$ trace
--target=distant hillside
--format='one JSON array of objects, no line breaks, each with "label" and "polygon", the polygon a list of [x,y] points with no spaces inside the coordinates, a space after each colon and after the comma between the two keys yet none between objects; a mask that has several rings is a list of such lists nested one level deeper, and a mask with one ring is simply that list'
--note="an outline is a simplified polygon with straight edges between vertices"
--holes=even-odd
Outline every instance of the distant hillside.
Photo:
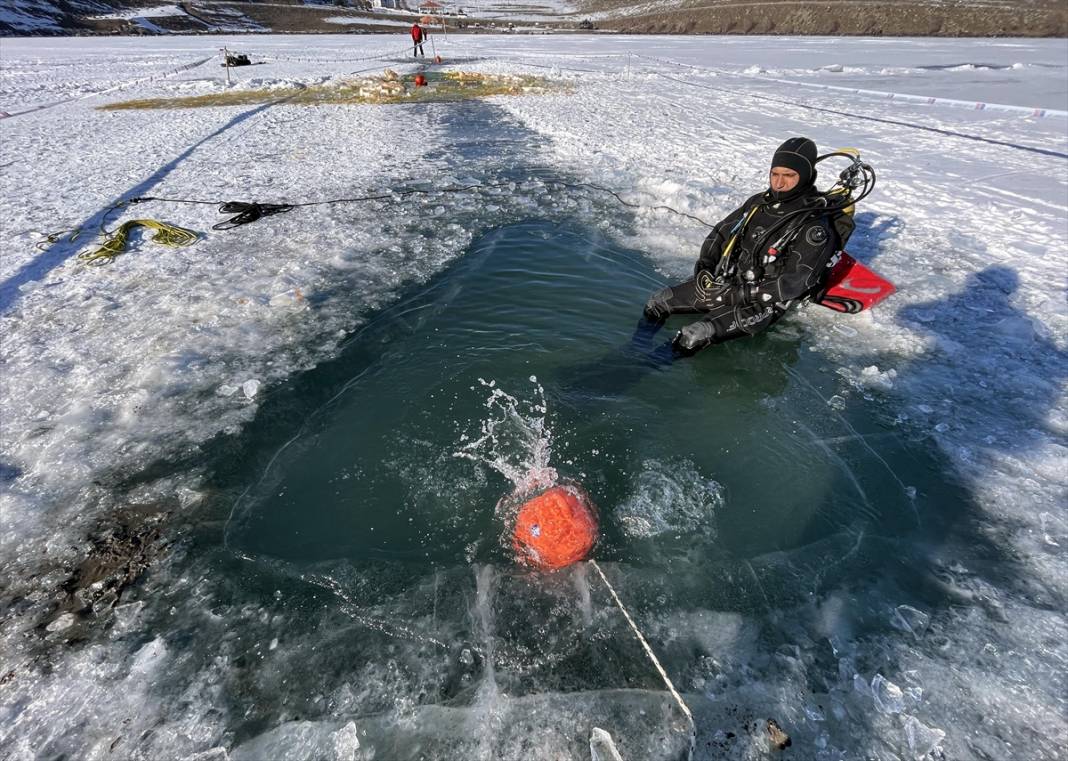
[{"label": "distant hillside", "polygon": [[740,3],[736,0],[653,0],[649,2],[628,2],[624,0],[589,0],[586,7],[612,29],[632,33],[663,33],[932,36],[1068,36],[1068,3],[1063,0],[908,0],[827,0],[812,2],[796,0],[767,0]]},{"label": "distant hillside", "polygon": [[[449,26],[466,32],[499,31],[513,23],[519,31],[592,31],[673,34],[741,34],[946,36],[1068,36],[1068,2],[1064,0],[834,0],[758,0],[751,2],[728,0],[486,0],[469,4],[457,0],[450,4]],[[0,35],[141,34],[267,32],[318,32],[395,33],[414,17],[402,11],[417,6],[420,0],[383,0],[388,5],[400,5],[400,9],[372,9],[370,0],[341,0],[314,2],[302,0],[185,0],[166,3],[161,0],[0,0]]]},{"label": "distant hillside", "polygon": [[[137,34],[279,32],[345,32],[347,25],[326,21],[353,11],[364,13],[371,11],[371,0],[337,0],[331,3],[307,3],[296,0],[243,1],[193,0],[163,3],[158,0],[0,0],[0,35],[76,34]],[[377,19],[369,17],[366,31],[372,31]]]}]

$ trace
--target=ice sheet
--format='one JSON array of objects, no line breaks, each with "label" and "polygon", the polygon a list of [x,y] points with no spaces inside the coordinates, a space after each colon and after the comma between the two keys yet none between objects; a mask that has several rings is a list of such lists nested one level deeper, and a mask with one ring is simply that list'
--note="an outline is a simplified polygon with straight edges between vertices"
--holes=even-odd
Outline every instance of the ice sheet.
[{"label": "ice sheet", "polygon": [[[114,629],[85,648],[55,649],[53,667],[41,670],[25,642],[70,565],[83,557],[88,529],[112,507],[124,478],[194,451],[217,433],[239,430],[278,383],[336,353],[343,338],[404,285],[424,281],[463,252],[477,228],[569,206],[603,215],[595,193],[545,202],[545,185],[474,194],[292,212],[228,233],[211,232],[212,206],[148,205],[130,210],[197,230],[204,237],[192,250],[163,250],[146,241],[104,270],[79,268],[73,256],[88,244],[47,243],[47,234],[89,223],[91,234],[115,199],[146,195],[213,200],[299,201],[343,197],[404,184],[497,179],[513,165],[510,156],[611,187],[633,203],[664,204],[715,222],[765,183],[766,157],[787,136],[806,133],[822,147],[857,146],[880,172],[880,188],[860,209],[851,251],[897,284],[899,293],[874,312],[850,318],[810,309],[793,322],[837,379],[837,393],[905,408],[900,424],[917,437],[932,438],[981,507],[980,530],[1014,559],[1013,574],[969,569],[966,548],[952,548],[931,587],[962,602],[935,616],[905,601],[866,611],[847,599],[797,603],[769,625],[721,613],[677,610],[651,622],[660,646],[699,631],[709,651],[735,643],[733,659],[692,665],[690,688],[717,717],[724,691],[753,707],[786,706],[806,745],[831,760],[860,724],[871,734],[850,740],[879,759],[945,747],[954,758],[997,758],[1021,746],[1034,758],[1053,759],[1065,740],[1064,634],[1068,340],[1068,194],[1066,121],[893,102],[862,95],[802,90],[774,79],[796,79],[1033,107],[1066,108],[1064,41],[573,37],[438,39],[447,64],[483,71],[547,73],[570,84],[569,94],[495,100],[493,111],[518,129],[485,154],[445,104],[418,111],[369,107],[265,107],[113,113],[92,110],[109,98],[90,94],[230,48],[273,60],[235,78],[307,82],[387,65],[411,73],[409,59],[383,55],[407,45],[402,33],[395,40],[331,37],[5,40],[0,111],[89,95],[36,113],[0,120],[3,245],[0,292],[4,576],[22,600],[2,628],[4,671],[17,674],[4,702],[3,748],[19,759],[45,748],[95,758],[125,747],[132,757],[221,752],[293,735],[300,718],[279,714],[271,727],[242,727],[239,742],[228,734],[241,720],[216,709],[225,685],[244,680],[238,659],[303,660],[297,625],[278,610],[226,606],[203,578],[182,578],[163,590],[197,636],[221,643],[217,662],[189,659],[137,610],[117,610]],[[705,229],[648,209],[611,233],[648,252],[668,277],[686,275]],[[163,96],[224,87],[224,71],[216,63],[133,86],[120,97]],[[196,472],[127,489],[140,503],[180,511],[200,499]],[[346,710],[367,705],[357,679],[325,695],[339,721],[312,732],[331,748],[354,751]],[[407,681],[368,661],[364,682],[391,704]],[[775,641],[796,638],[798,651],[761,653],[755,641],[776,628]],[[177,696],[150,710],[163,674],[182,686]],[[47,637],[75,637],[83,624],[59,618]],[[337,621],[321,620],[302,632],[310,641],[336,630]],[[267,696],[284,689],[263,675],[251,693]],[[682,528],[713,510],[684,511]],[[133,715],[138,733],[111,730]],[[995,715],[998,732],[974,731]]]}]

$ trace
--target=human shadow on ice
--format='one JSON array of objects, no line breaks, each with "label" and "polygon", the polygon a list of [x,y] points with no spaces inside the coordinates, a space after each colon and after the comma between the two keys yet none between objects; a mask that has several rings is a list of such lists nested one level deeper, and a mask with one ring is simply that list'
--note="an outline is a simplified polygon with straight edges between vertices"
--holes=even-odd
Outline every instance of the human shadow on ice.
[{"label": "human shadow on ice", "polygon": [[[969,276],[961,292],[945,298],[911,305],[899,310],[899,321],[907,328],[927,337],[931,346],[922,358],[899,370],[894,384],[908,398],[928,399],[927,403],[908,405],[906,413],[913,425],[940,439],[941,446],[952,448],[961,468],[973,474],[993,470],[1027,473],[1026,479],[1057,480],[1064,464],[1034,456],[1041,450],[1048,451],[1052,442],[1066,443],[1062,428],[1051,417],[1056,413],[1068,372],[1068,353],[1057,346],[1044,324],[1013,303],[1021,285],[1017,271],[1005,266],[992,266]],[[1051,600],[1064,602],[1063,591],[1046,589]]]},{"label": "human shadow on ice", "polygon": [[862,263],[869,264],[881,254],[881,250],[884,243],[897,237],[905,231],[906,226],[903,219],[896,216],[866,211],[856,214],[855,220],[856,227],[846,247],[851,256]]},{"label": "human shadow on ice", "polygon": [[[814,656],[805,679],[820,708],[834,707],[817,725],[802,725],[794,739],[805,748],[819,726],[839,748],[843,737],[879,737],[886,719],[896,714],[903,722],[902,750],[931,735],[927,723],[947,732],[942,747],[947,757],[1009,757],[1013,746],[1029,746],[1037,758],[1054,758],[1054,752],[1030,721],[1015,722],[996,732],[977,731],[992,696],[1009,692],[1019,675],[1000,675],[1018,665],[1039,673],[1044,666],[990,654],[1018,646],[989,633],[1020,630],[1013,610],[1063,611],[1063,593],[1037,577],[1014,541],[1006,542],[1003,532],[1016,519],[991,514],[988,496],[981,505],[974,486],[976,476],[995,469],[1028,472],[1027,479],[1044,477],[1034,452],[1059,434],[1048,420],[1068,371],[1068,358],[1037,322],[1012,302],[1021,282],[1013,269],[994,265],[970,276],[960,293],[900,309],[899,322],[931,339],[932,347],[922,358],[896,367],[885,398],[890,407],[874,408],[847,394],[846,409],[828,414],[828,419],[840,417],[849,434],[842,456],[852,458],[867,441],[893,477],[882,484],[861,478],[862,487],[882,500],[904,485],[913,491],[919,525],[867,522],[846,554],[846,544],[832,534],[795,551],[772,552],[748,559],[753,578],[734,578],[766,595],[769,611],[793,610],[789,621],[774,612],[764,634],[780,629],[794,644],[820,633],[831,647],[790,649],[805,662]],[[991,672],[980,684],[963,675],[941,685],[932,681],[942,670]],[[850,360],[857,367],[892,365],[894,358],[878,352]],[[1038,684],[1027,706],[1053,705],[1057,700]],[[848,413],[856,405],[879,417],[860,425]],[[972,650],[973,637],[994,637],[978,657]],[[794,403],[794,417],[799,423],[812,424]],[[807,604],[797,593],[805,588],[816,593]]]},{"label": "human shadow on ice", "polygon": [[1047,327],[1013,304],[1013,298],[1020,288],[1019,274],[1007,266],[991,266],[969,277],[962,291],[946,298],[910,305],[898,311],[899,319],[906,328],[926,335],[934,342],[923,366],[908,368],[913,386],[918,383],[928,388],[941,386],[955,407],[988,409],[992,402],[1003,413],[997,422],[1002,434],[1015,434],[1004,439],[1001,448],[1012,451],[1022,444],[1018,434],[1037,428],[1051,434],[1047,416],[1057,403],[1062,382],[1068,375],[1068,354],[1052,341]]}]

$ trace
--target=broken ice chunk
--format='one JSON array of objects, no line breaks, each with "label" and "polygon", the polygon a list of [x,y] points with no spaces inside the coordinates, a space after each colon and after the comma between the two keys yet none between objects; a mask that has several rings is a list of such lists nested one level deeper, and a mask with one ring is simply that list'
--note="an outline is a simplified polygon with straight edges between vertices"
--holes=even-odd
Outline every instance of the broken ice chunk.
[{"label": "broken ice chunk", "polygon": [[876,706],[882,713],[902,713],[905,707],[903,690],[896,685],[877,673],[873,678],[871,684],[871,693]]},{"label": "broken ice chunk", "polygon": [[229,761],[230,757],[226,749],[219,746],[193,754],[187,758],[187,761]]},{"label": "broken ice chunk", "polygon": [[885,390],[892,390],[896,376],[896,370],[892,368],[886,371],[882,371],[879,367],[875,365],[864,367],[861,373],[861,381],[870,387],[873,387]]},{"label": "broken ice chunk", "polygon": [[254,398],[257,394],[261,385],[259,380],[251,379],[246,381],[242,384],[241,388],[246,398],[250,399]]},{"label": "broken ice chunk", "polygon": [[71,613],[63,613],[47,625],[46,630],[49,632],[56,632],[68,628],[74,624],[77,620],[75,615]]},{"label": "broken ice chunk", "polygon": [[358,737],[357,727],[354,722],[350,721],[333,735],[333,742],[335,757],[338,761],[355,761],[357,752],[360,748],[360,743]]},{"label": "broken ice chunk", "polygon": [[912,634],[918,638],[926,631],[930,622],[930,616],[924,612],[908,605],[898,605],[891,616],[890,624],[896,629]]},{"label": "broken ice chunk", "polygon": [[130,674],[150,674],[158,670],[168,654],[168,649],[162,637],[158,637],[143,646],[133,655],[133,662],[130,668]]},{"label": "broken ice chunk", "polygon": [[804,705],[804,711],[807,718],[813,722],[821,722],[825,721],[825,714],[818,705],[808,703]]},{"label": "broken ice chunk", "polygon": [[856,676],[856,667],[853,659],[843,657],[838,660],[838,674],[840,682],[844,683],[848,682]]},{"label": "broken ice chunk", "polygon": [[1042,512],[1040,516],[1041,529],[1046,545],[1058,547],[1061,545],[1053,538],[1059,534],[1060,523],[1050,512]]},{"label": "broken ice chunk", "polygon": [[907,715],[904,720],[904,726],[906,737],[910,751],[915,759],[919,760],[924,758],[939,746],[946,734],[943,730],[927,726],[911,715]]},{"label": "broken ice chunk", "polygon": [[591,761],[623,761],[614,743],[610,734],[605,730],[597,727],[593,727],[591,732],[590,741]]}]

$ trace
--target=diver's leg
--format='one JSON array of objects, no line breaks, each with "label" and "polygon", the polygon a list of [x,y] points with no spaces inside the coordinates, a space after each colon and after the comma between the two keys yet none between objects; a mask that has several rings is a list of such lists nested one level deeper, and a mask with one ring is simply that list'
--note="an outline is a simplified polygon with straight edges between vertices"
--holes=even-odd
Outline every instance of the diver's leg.
[{"label": "diver's leg", "polygon": [[720,308],[701,319],[683,327],[675,336],[672,342],[672,348],[682,355],[689,356],[714,343],[720,342],[726,331],[729,315],[718,314],[726,309],[729,313],[729,308]]},{"label": "diver's leg", "polygon": [[677,285],[663,288],[650,296],[644,308],[642,317],[636,327],[630,343],[631,350],[648,359],[658,366],[668,364],[673,360],[672,346],[670,342],[654,350],[653,339],[663,326],[667,318],[673,314],[695,314],[703,311],[699,301],[695,283],[692,279]]},{"label": "diver's leg", "polygon": [[695,281],[691,279],[677,285],[664,288],[652,294],[646,303],[643,313],[646,318],[655,322],[661,322],[673,314],[694,314],[704,311],[699,300]]},{"label": "diver's leg", "polygon": [[707,346],[754,335],[765,330],[777,321],[794,305],[791,301],[784,304],[765,305],[718,306],[710,310],[704,318],[681,329],[673,340],[673,345],[680,353],[691,355]]}]

